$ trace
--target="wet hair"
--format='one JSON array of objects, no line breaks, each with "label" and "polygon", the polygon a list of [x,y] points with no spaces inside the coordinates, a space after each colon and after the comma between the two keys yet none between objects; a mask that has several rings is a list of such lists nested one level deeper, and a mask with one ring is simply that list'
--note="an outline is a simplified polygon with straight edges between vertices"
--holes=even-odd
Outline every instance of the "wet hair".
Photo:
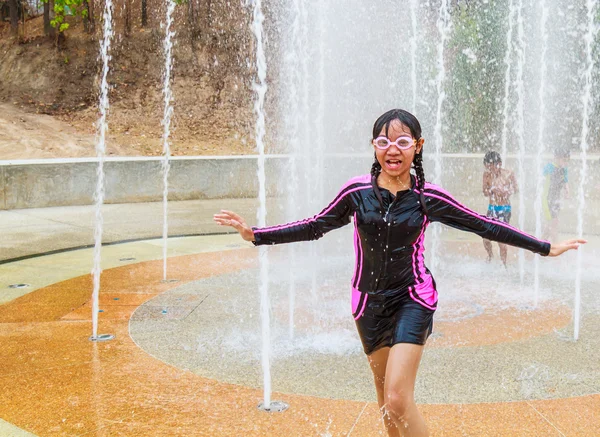
[{"label": "wet hair", "polygon": [[[385,135],[388,136],[390,126],[392,122],[397,120],[409,129],[413,138],[417,140],[421,139],[422,130],[418,119],[413,115],[407,111],[400,109],[392,109],[380,116],[375,122],[373,128],[373,139],[379,136],[383,129],[385,131]],[[423,191],[425,187],[425,178],[422,161],[423,148],[419,153],[415,153],[412,164],[416,175],[416,185],[419,191],[421,205],[426,213],[427,213]],[[375,159],[371,169],[371,181],[376,195],[383,208],[383,203],[381,195],[377,185],[377,178],[382,169],[375,153]]]},{"label": "wet hair", "polygon": [[502,164],[502,160],[501,156],[498,152],[494,151],[488,151],[485,155],[483,161],[484,165],[493,164]]}]

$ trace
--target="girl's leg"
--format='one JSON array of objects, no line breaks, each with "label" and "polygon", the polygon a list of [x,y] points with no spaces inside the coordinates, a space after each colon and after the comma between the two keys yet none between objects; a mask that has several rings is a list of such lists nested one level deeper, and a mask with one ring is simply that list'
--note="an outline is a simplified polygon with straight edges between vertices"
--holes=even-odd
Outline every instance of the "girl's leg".
[{"label": "girl's leg", "polygon": [[383,416],[384,424],[389,437],[399,437],[400,435],[394,421],[383,411],[384,401],[384,396],[385,378],[388,356],[390,349],[389,347],[385,347],[374,352],[367,356],[372,371],[374,376],[374,380],[377,393],[377,397],[380,410]]},{"label": "girl's leg", "polygon": [[403,437],[428,437],[429,433],[423,417],[418,410],[414,400],[414,389],[417,373],[424,347],[420,345],[405,343],[400,343],[395,345],[390,349],[387,360],[384,389],[384,407],[390,416]]}]

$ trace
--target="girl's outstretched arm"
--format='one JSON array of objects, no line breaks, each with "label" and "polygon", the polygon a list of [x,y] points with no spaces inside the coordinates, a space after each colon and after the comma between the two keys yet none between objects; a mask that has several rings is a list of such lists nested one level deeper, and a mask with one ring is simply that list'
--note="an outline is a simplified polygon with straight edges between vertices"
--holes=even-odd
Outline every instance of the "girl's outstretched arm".
[{"label": "girl's outstretched arm", "polygon": [[578,248],[581,244],[585,244],[586,240],[580,239],[570,240],[553,244],[547,241],[540,240],[528,234],[501,221],[484,216],[473,211],[460,203],[447,192],[436,185],[426,183],[424,195],[429,213],[428,220],[435,222],[440,222],[463,231],[472,232],[486,239],[522,248],[546,256],[558,256],[569,250]]},{"label": "girl's outstretched arm", "polygon": [[346,225],[350,222],[358,201],[360,191],[372,189],[370,175],[364,175],[349,180],[325,209],[312,217],[289,223],[259,228],[248,226],[240,216],[230,211],[224,210],[214,216],[214,220],[221,225],[234,227],[246,241],[251,241],[256,245],[267,245],[316,240],[328,232]]}]

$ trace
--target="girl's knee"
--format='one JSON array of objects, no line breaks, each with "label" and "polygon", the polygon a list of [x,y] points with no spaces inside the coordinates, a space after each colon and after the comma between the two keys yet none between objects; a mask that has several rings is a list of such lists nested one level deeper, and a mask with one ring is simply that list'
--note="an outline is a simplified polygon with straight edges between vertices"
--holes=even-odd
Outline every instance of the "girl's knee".
[{"label": "girl's knee", "polygon": [[387,390],[385,393],[385,408],[395,416],[400,419],[406,416],[407,412],[410,410],[414,403],[414,401],[412,393],[406,393],[399,390]]}]

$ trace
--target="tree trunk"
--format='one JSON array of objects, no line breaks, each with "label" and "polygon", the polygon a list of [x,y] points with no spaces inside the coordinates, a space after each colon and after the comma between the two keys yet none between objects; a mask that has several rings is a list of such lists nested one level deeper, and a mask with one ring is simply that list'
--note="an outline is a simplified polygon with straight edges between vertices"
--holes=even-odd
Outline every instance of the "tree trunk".
[{"label": "tree trunk", "polygon": [[50,33],[50,29],[51,27],[49,15],[50,5],[49,0],[45,2],[44,3],[43,19],[44,25],[44,34],[48,36]]},{"label": "tree trunk", "polygon": [[86,0],[86,6],[88,13],[87,19],[89,27],[88,33],[94,33],[95,31],[94,9],[94,7],[93,0]]},{"label": "tree trunk", "polygon": [[148,22],[147,11],[147,0],[141,0],[141,23],[142,27],[143,27],[147,26]]},{"label": "tree trunk", "polygon": [[10,19],[11,27],[11,32],[14,37],[18,36],[18,30],[19,18],[18,5],[17,0],[9,0],[8,2]]},{"label": "tree trunk", "polygon": [[208,27],[212,27],[212,0],[207,0],[206,2],[207,12],[206,14]]},{"label": "tree trunk", "polygon": [[196,28],[195,27],[195,17],[194,4],[194,0],[188,0],[188,17],[189,23],[192,29]]},{"label": "tree trunk", "polygon": [[25,4],[21,4],[22,26],[22,38],[25,39],[26,35],[26,19],[25,15],[26,13]]},{"label": "tree trunk", "polygon": [[89,5],[87,0],[83,0],[82,4],[84,9],[88,15],[83,17],[83,20],[84,30],[86,33],[90,33],[89,13]]},{"label": "tree trunk", "polygon": [[49,0],[44,3],[44,34],[54,39],[56,30],[50,23],[51,19],[52,11],[53,7],[52,0]]},{"label": "tree trunk", "polygon": [[130,36],[131,32],[131,0],[126,0],[125,5],[125,34]]}]

